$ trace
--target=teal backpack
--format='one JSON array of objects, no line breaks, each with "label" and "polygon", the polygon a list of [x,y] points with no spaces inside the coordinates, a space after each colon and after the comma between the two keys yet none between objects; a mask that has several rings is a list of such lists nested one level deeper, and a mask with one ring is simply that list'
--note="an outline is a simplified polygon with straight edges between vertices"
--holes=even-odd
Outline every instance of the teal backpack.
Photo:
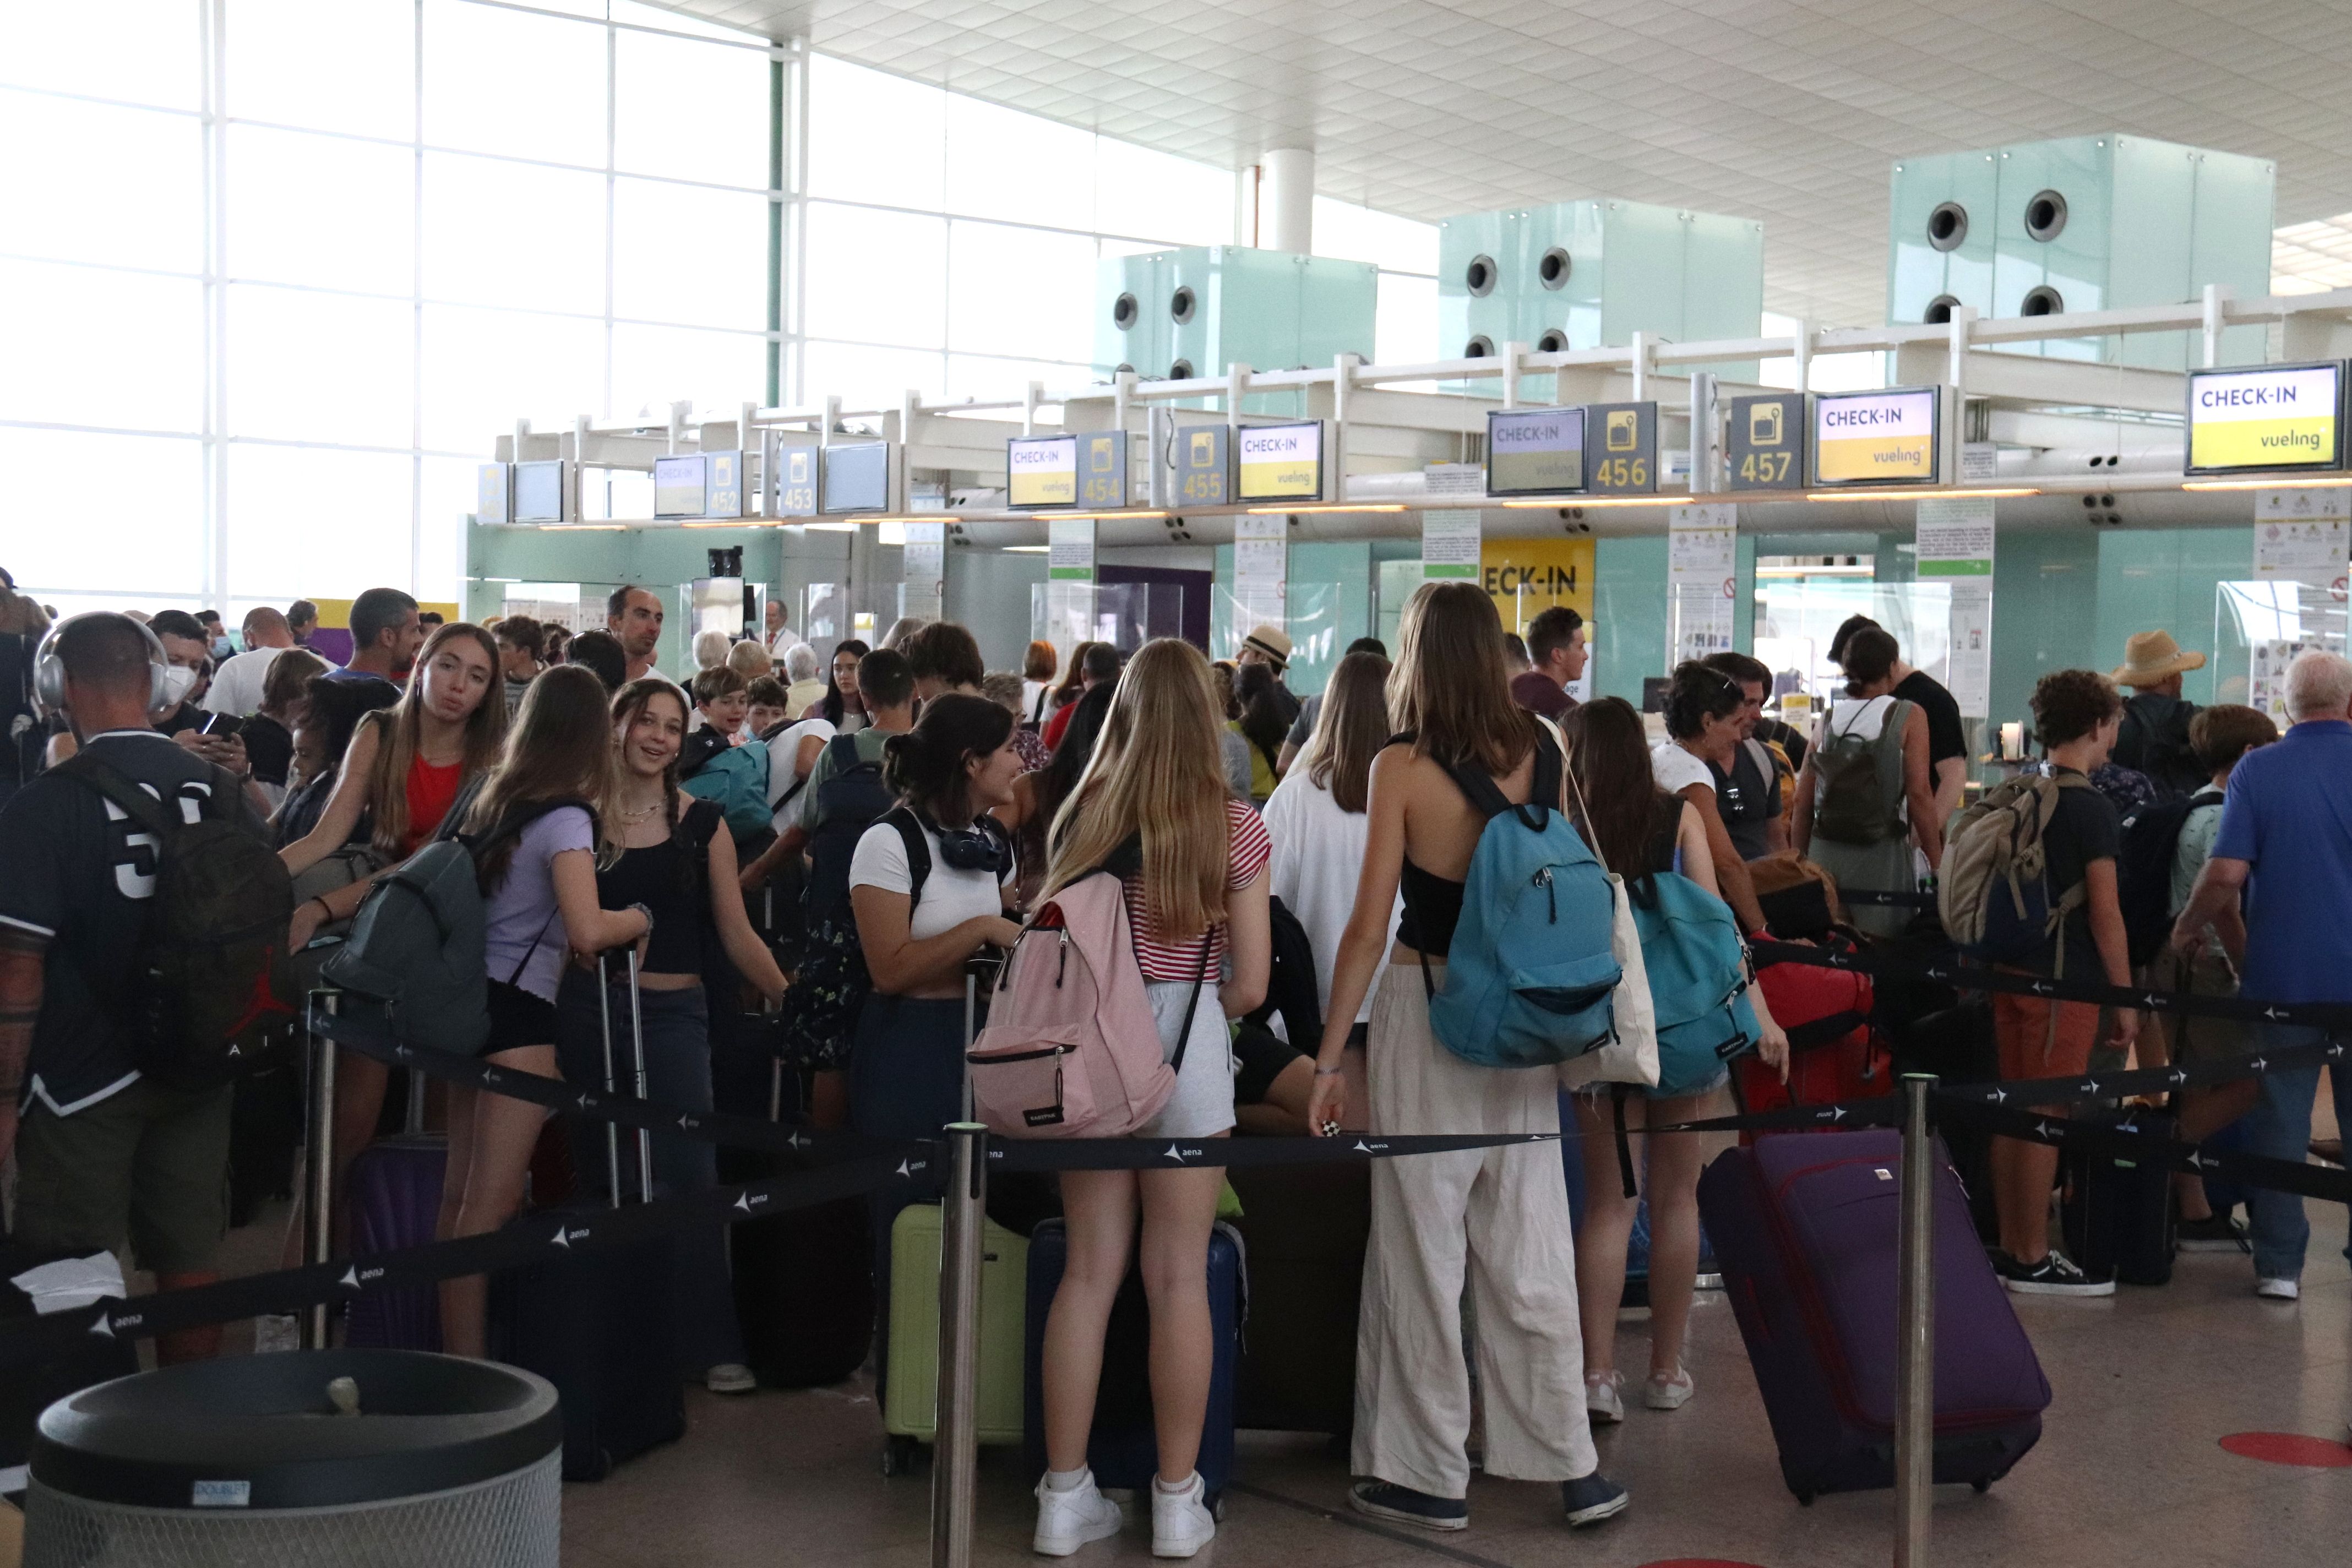
[{"label": "teal backpack", "polygon": [[733,839],[739,844],[753,835],[765,835],[772,827],[772,813],[767,795],[769,759],[766,744],[754,739],[713,753],[697,771],[681,782],[685,791],[695,797],[719,804]]},{"label": "teal backpack", "polygon": [[1451,1052],[1475,1065],[1510,1068],[1549,1067],[1574,1058],[1614,1040],[1612,994],[1622,974],[1611,943],[1615,903],[1606,872],[1565,814],[1548,804],[1559,800],[1564,763],[1549,734],[1539,732],[1530,803],[1513,805],[1487,775],[1474,767],[1448,765],[1447,772],[1486,822],[1468,871],[1443,987],[1434,987],[1423,955],[1431,1029]]},{"label": "teal backpack", "polygon": [[1723,1076],[1727,1060],[1749,1047],[1759,1038],[1759,1026],[1748,994],[1748,973],[1736,919],[1727,903],[1675,871],[1658,871],[1629,888],[1629,902],[1639,936],[1654,1011],[1659,1058],[1658,1097],[1700,1093]]}]

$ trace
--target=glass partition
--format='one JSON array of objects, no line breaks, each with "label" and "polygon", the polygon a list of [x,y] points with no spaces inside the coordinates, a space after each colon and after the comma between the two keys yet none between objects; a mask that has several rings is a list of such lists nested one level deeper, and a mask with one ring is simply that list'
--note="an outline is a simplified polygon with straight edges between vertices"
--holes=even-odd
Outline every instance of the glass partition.
[{"label": "glass partition", "polygon": [[810,583],[802,593],[800,627],[803,637],[819,656],[821,669],[828,672],[836,645],[847,636],[847,598],[845,585],[830,583]]},{"label": "glass partition", "polygon": [[1065,666],[1076,644],[1088,641],[1108,642],[1124,656],[1153,637],[1182,636],[1184,588],[1177,584],[1048,583],[1031,586],[1031,637],[1053,644]]},{"label": "glass partition", "polygon": [[1280,623],[1292,641],[1292,654],[1283,682],[1294,695],[1303,697],[1321,691],[1343,648],[1339,637],[1340,584],[1286,582],[1280,615],[1270,615],[1264,604],[1249,602],[1222,587],[1213,590],[1210,650],[1212,659],[1234,660],[1252,626],[1270,620]]},{"label": "glass partition", "polygon": [[2311,649],[2342,654],[2346,649],[2347,609],[2340,587],[2326,587],[2289,578],[2254,581],[2225,581],[2217,584],[2213,640],[2214,701],[2250,705],[2271,716],[2283,729],[2288,722],[2285,701],[2285,675],[2295,656]]},{"label": "glass partition", "polygon": [[1759,574],[1755,588],[1753,655],[1774,671],[1772,702],[1786,720],[1795,724],[1843,691],[1844,677],[1827,653],[1837,627],[1851,616],[1864,615],[1893,634],[1906,661],[1948,686],[1950,672],[1950,587],[1943,583],[1888,583],[1835,580],[1772,581]]}]

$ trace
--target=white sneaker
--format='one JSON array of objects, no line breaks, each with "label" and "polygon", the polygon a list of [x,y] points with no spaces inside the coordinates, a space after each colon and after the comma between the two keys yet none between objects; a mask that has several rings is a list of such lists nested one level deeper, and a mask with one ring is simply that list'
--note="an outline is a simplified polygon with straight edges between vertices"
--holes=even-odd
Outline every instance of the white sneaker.
[{"label": "white sneaker", "polygon": [[1205,1484],[1196,1468],[1184,1489],[1171,1494],[1160,1488],[1155,1478],[1151,1487],[1153,1556],[1162,1558],[1191,1558],[1216,1533],[1216,1521],[1205,1503]]},{"label": "white sneaker", "polygon": [[1670,1411],[1678,1409],[1695,1395],[1695,1381],[1686,1368],[1678,1364],[1672,1374],[1651,1373],[1646,1383],[1643,1402],[1647,1408],[1657,1411]]},{"label": "white sneaker", "polygon": [[1117,1534],[1124,1525],[1124,1516],[1118,1505],[1103,1496],[1089,1470],[1078,1485],[1067,1490],[1054,1490],[1041,1478],[1034,1493],[1040,1502],[1032,1549],[1035,1553],[1057,1558],[1071,1555],[1084,1544]]},{"label": "white sneaker", "polygon": [[1612,1371],[1605,1373],[1587,1373],[1584,1381],[1589,1419],[1595,1424],[1621,1424],[1624,1417],[1624,1409],[1621,1393],[1622,1374]]},{"label": "white sneaker", "polygon": [[254,1346],[255,1353],[271,1353],[299,1351],[301,1347],[300,1325],[298,1316],[291,1314],[261,1314],[255,1319]]},{"label": "white sneaker", "polygon": [[756,1377],[748,1366],[741,1363],[728,1363],[713,1365],[706,1371],[705,1383],[707,1390],[715,1394],[735,1395],[755,1393],[759,1386]]},{"label": "white sneaker", "polygon": [[2294,1279],[2263,1278],[2257,1280],[2256,1292],[2258,1297],[2267,1300],[2282,1301],[2296,1301],[2299,1298],[2299,1281]]}]

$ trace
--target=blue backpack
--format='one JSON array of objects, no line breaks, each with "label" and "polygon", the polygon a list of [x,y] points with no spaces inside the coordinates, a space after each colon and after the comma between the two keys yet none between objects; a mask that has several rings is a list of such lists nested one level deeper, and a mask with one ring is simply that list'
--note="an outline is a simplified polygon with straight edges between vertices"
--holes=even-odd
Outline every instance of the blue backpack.
[{"label": "blue backpack", "polygon": [[1475,1065],[1513,1068],[1556,1066],[1614,1040],[1612,994],[1622,972],[1611,949],[1614,903],[1605,870],[1565,815],[1551,805],[1559,799],[1564,763],[1549,734],[1539,734],[1530,801],[1510,804],[1488,776],[1472,766],[1447,765],[1447,772],[1486,822],[1465,879],[1461,913],[1447,956],[1447,978],[1441,989],[1432,985],[1425,954],[1423,962],[1432,1031],[1454,1055]]},{"label": "blue backpack", "polygon": [[1656,1095],[1684,1096],[1706,1089],[1724,1074],[1726,1061],[1753,1045],[1759,1030],[1748,993],[1748,975],[1736,920],[1727,904],[1675,871],[1657,871],[1629,889],[1629,901],[1640,940],[1654,1011],[1660,1068]]},{"label": "blue backpack", "polygon": [[767,793],[769,759],[765,744],[755,740],[716,752],[681,783],[687,794],[719,805],[733,839],[740,845],[750,836],[768,834],[772,825]]}]

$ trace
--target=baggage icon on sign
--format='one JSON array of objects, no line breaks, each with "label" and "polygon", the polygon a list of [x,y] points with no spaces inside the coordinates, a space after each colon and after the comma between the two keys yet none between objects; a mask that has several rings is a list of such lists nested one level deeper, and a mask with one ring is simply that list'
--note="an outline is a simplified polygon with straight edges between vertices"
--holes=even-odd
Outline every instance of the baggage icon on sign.
[{"label": "baggage icon on sign", "polygon": [[1638,449],[1638,417],[1635,409],[1623,409],[1608,411],[1605,431],[1605,449],[1612,451],[1633,451]]}]

